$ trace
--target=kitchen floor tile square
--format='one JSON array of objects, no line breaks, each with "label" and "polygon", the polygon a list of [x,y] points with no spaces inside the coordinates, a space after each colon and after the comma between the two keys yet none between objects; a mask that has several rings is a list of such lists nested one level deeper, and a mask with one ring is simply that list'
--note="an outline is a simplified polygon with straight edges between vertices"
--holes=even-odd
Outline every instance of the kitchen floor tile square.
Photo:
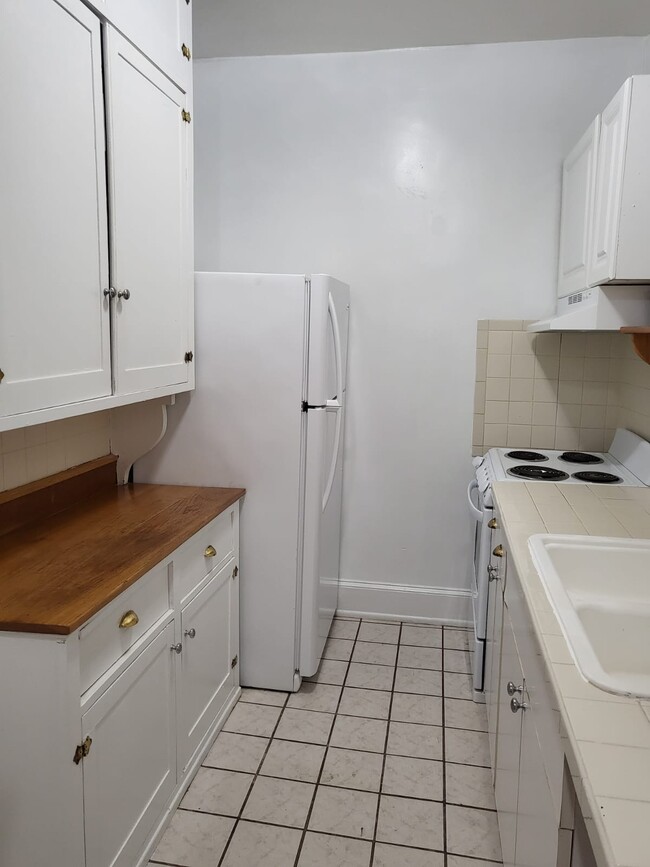
[{"label": "kitchen floor tile square", "polygon": [[357,641],[354,650],[352,658],[353,662],[362,663],[370,663],[388,666],[394,666],[396,661],[398,647],[394,644],[385,644],[374,642],[367,642]]},{"label": "kitchen floor tile square", "polygon": [[382,719],[388,719],[392,692],[349,687],[345,686],[339,706],[338,713],[345,715]]},{"label": "kitchen floor tile square", "polygon": [[435,647],[424,647],[401,645],[399,651],[399,655],[397,664],[401,667],[438,670],[442,670],[442,649]]},{"label": "kitchen floor tile square", "polygon": [[443,729],[439,727],[395,722],[390,721],[387,754],[399,755],[438,760],[443,760]]},{"label": "kitchen floor tile square", "polygon": [[362,750],[379,753],[384,753],[386,733],[388,722],[380,720],[338,715],[336,719],[330,741],[331,745],[343,748]]},{"label": "kitchen floor tile square", "polygon": [[446,805],[447,829],[447,844],[448,852],[460,855],[499,861],[502,857],[496,812]]},{"label": "kitchen floor tile square", "polygon": [[266,776],[277,777],[312,783],[317,781],[326,751],[325,747],[307,743],[274,739],[271,743],[259,773]]},{"label": "kitchen floor tile square", "polygon": [[339,619],[335,618],[332,623],[328,637],[329,639],[336,638],[351,640],[355,639],[359,630],[360,620],[353,620]]},{"label": "kitchen floor tile square", "polygon": [[169,863],[183,867],[214,867],[218,862],[225,848],[236,819],[182,810],[178,810],[173,816],[170,824],[164,833],[151,859],[154,863],[158,862]]},{"label": "kitchen floor tile square", "polygon": [[221,731],[203,762],[203,766],[244,772],[255,773],[259,767],[269,742],[269,738],[264,738]]},{"label": "kitchen floor tile square", "polygon": [[349,671],[345,682],[347,686],[369,689],[391,690],[393,683],[394,669],[390,666],[352,662],[349,667]]},{"label": "kitchen floor tile square", "polygon": [[445,649],[444,658],[444,667],[446,672],[455,672],[468,674],[472,672],[472,655],[469,651],[463,650],[459,650]]},{"label": "kitchen floor tile square", "polygon": [[477,731],[487,732],[487,714],[485,704],[481,704],[470,700],[461,700],[450,698],[445,698],[445,726],[450,728],[469,729]]},{"label": "kitchen floor tile square", "polygon": [[292,694],[289,698],[287,704],[287,708],[294,708],[332,713],[336,712],[342,687],[321,683],[304,682],[299,692]]},{"label": "kitchen floor tile square", "polygon": [[276,738],[292,741],[298,741],[319,744],[326,744],[334,721],[334,715],[325,713],[288,708],[286,708],[281,718],[275,734]]},{"label": "kitchen floor tile square", "polygon": [[445,671],[444,676],[444,680],[445,696],[450,698],[465,699],[472,700],[473,694],[473,680],[472,675],[468,674],[449,672]]},{"label": "kitchen floor tile square", "polygon": [[443,698],[435,696],[401,693],[394,693],[391,709],[391,719],[400,722],[417,723],[438,726],[442,725],[442,710]]},{"label": "kitchen floor tile square", "polygon": [[382,774],[383,754],[329,747],[320,780],[321,784],[344,788],[352,788],[366,791],[379,792]]},{"label": "kitchen floor tile square", "polygon": [[446,768],[446,802],[452,804],[494,810],[496,809],[491,768],[477,767],[470,765],[447,763]]},{"label": "kitchen floor tile square", "polygon": [[264,865],[264,867],[286,867],[293,864],[299,848],[302,834],[300,830],[244,821],[239,821],[229,845],[221,867],[252,867],[252,865]]},{"label": "kitchen floor tile square", "polygon": [[314,785],[292,780],[260,776],[256,779],[242,814],[242,818],[255,821],[301,828],[305,825],[312,797],[315,789]]},{"label": "kitchen floor tile square", "polygon": [[400,626],[396,624],[362,621],[357,640],[361,641],[398,644],[400,632]]},{"label": "kitchen floor tile square", "polygon": [[373,867],[444,867],[444,854],[441,852],[427,851],[413,848],[382,843],[376,843],[373,863]]},{"label": "kitchen floor tile square", "polygon": [[318,831],[344,836],[366,839],[372,839],[374,831],[378,795],[373,793],[325,786],[318,786],[312,812],[309,822],[309,830]]},{"label": "kitchen floor tile square", "polygon": [[443,815],[444,807],[441,803],[410,798],[403,798],[386,795],[381,795],[380,806],[377,825],[376,839],[381,842],[400,844],[413,847],[437,850],[444,850]]},{"label": "kitchen floor tile square", "polygon": [[225,771],[201,767],[198,771],[182,800],[180,806],[184,809],[230,816],[237,816],[247,795],[254,777],[252,775],[231,771]]},{"label": "kitchen floor tile square", "polygon": [[354,641],[349,639],[343,639],[331,637],[326,642],[323,653],[323,658],[329,659],[349,661],[354,645]]},{"label": "kitchen floor tile square", "polygon": [[364,840],[357,840],[309,831],[306,834],[297,867],[369,867],[372,849],[372,844]]},{"label": "kitchen floor tile square", "polygon": [[267,737],[271,736],[282,711],[282,707],[267,706],[238,702],[224,724],[223,730],[237,733]]},{"label": "kitchen floor tile square", "polygon": [[442,673],[439,671],[433,671],[424,669],[406,668],[397,668],[394,688],[396,692],[424,694],[442,696]]},{"label": "kitchen floor tile square", "polygon": [[445,626],[444,633],[444,645],[445,651],[450,650],[462,650],[467,651],[469,648],[469,630],[455,629],[451,629]]},{"label": "kitchen floor tile square", "polygon": [[337,685],[342,685],[345,679],[348,665],[346,661],[327,659],[323,659],[316,674],[306,679],[307,682],[323,683]]},{"label": "kitchen floor tile square", "polygon": [[384,774],[382,784],[382,793],[407,797],[443,801],[443,763],[425,759],[387,755],[385,761]]},{"label": "kitchen floor tile square", "polygon": [[247,688],[243,688],[240,701],[267,705],[280,706],[284,705],[289,694],[285,692]]},{"label": "kitchen floor tile square", "polygon": [[405,645],[427,647],[442,648],[442,628],[438,627],[418,626],[405,624],[402,628],[402,632],[400,641],[400,645]]},{"label": "kitchen floor tile square", "polygon": [[448,728],[446,732],[445,740],[446,752],[446,761],[450,762],[488,767],[490,766],[489,742],[486,733]]}]

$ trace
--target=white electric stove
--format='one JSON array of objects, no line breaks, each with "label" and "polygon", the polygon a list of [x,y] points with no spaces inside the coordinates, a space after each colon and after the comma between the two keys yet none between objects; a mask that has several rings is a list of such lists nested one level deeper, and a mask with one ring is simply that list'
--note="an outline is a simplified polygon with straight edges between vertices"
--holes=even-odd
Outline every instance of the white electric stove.
[{"label": "white electric stove", "polygon": [[487,569],[489,564],[491,547],[491,530],[488,525],[492,516],[493,506],[491,486],[495,481],[522,482],[541,484],[596,484],[634,486],[650,486],[650,443],[627,430],[618,429],[608,453],[594,453],[566,450],[492,448],[483,457],[474,459],[475,477],[469,484],[467,495],[470,512],[475,523],[474,563],[472,588],[474,629],[475,633],[473,667],[475,698],[482,701],[489,584]]}]

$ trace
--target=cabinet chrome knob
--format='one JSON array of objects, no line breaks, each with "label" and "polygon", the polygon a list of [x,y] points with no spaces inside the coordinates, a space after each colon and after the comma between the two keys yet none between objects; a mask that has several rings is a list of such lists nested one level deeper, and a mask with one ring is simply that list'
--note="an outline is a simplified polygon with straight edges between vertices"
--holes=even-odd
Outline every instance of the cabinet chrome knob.
[{"label": "cabinet chrome knob", "polygon": [[117,295],[118,299],[123,299],[124,301],[129,300],[131,294],[129,289],[124,289],[126,290],[121,290],[117,292]]},{"label": "cabinet chrome knob", "polygon": [[117,292],[114,288],[110,287],[103,290],[103,295],[108,298],[111,299],[115,298]]},{"label": "cabinet chrome knob", "polygon": [[496,580],[498,580],[499,576],[499,572],[498,568],[490,565],[487,568],[488,578],[489,582]]},{"label": "cabinet chrome knob", "polygon": [[504,555],[504,551],[503,546],[500,544],[494,548],[493,552],[492,552],[494,556],[499,557],[503,557]]},{"label": "cabinet chrome knob", "polygon": [[523,686],[517,687],[511,680],[507,685],[507,692],[509,696],[514,696],[515,694],[523,692]]},{"label": "cabinet chrome knob", "polygon": [[182,645],[180,642],[175,644],[171,645],[170,650],[176,653],[176,654],[180,654],[182,650]]},{"label": "cabinet chrome knob", "polygon": [[510,702],[510,708],[512,713],[516,713],[521,710],[524,711],[527,707],[526,703],[521,702],[515,697],[513,697]]},{"label": "cabinet chrome knob", "polygon": [[195,628],[191,628],[188,630],[184,630],[184,635],[192,639],[196,637],[196,630]]},{"label": "cabinet chrome knob", "polygon": [[499,526],[497,521],[496,518],[492,518],[488,523],[488,527],[491,529],[498,529]]}]

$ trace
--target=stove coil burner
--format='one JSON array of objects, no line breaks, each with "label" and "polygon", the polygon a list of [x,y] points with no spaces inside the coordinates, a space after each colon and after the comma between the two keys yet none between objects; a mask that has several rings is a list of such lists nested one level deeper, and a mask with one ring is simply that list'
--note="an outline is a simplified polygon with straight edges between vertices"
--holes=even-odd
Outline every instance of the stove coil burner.
[{"label": "stove coil burner", "polygon": [[588,483],[609,484],[619,483],[623,480],[616,475],[608,473],[595,471],[583,471],[572,474],[572,478]]},{"label": "stove coil burner", "polygon": [[559,481],[563,481],[569,478],[569,475],[561,470],[541,466],[529,465],[518,465],[507,470],[507,472],[512,475],[521,478],[532,480]]},{"label": "stove coil burner", "polygon": [[581,464],[598,464],[603,463],[603,459],[595,455],[583,452],[567,451],[560,455],[559,459],[567,462]]},{"label": "stove coil burner", "polygon": [[524,450],[514,450],[506,453],[505,457],[517,460],[533,462],[547,461],[548,457],[537,452]]}]

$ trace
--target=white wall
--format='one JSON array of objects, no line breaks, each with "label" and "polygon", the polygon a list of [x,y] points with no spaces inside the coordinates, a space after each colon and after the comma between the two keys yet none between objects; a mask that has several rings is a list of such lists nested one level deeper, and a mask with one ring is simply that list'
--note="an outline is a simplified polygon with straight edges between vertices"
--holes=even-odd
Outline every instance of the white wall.
[{"label": "white wall", "polygon": [[195,57],[205,57],[365,50],[441,45],[607,36],[641,36],[650,32],[650,4],[645,0],[493,0],[360,0],[276,0],[268,3],[256,0],[193,0],[193,52]]},{"label": "white wall", "polygon": [[[198,61],[195,68],[196,216],[196,269],[332,273],[353,285],[342,574],[346,581],[466,588],[469,572],[469,536],[464,494],[470,474],[476,320],[480,318],[534,319],[549,314],[553,306],[557,245],[561,158],[624,79],[642,64],[643,40],[612,39],[489,45],[383,52]],[[400,594],[373,592],[343,596],[388,611]],[[447,610],[431,596],[411,593],[406,604],[413,614]]]}]

